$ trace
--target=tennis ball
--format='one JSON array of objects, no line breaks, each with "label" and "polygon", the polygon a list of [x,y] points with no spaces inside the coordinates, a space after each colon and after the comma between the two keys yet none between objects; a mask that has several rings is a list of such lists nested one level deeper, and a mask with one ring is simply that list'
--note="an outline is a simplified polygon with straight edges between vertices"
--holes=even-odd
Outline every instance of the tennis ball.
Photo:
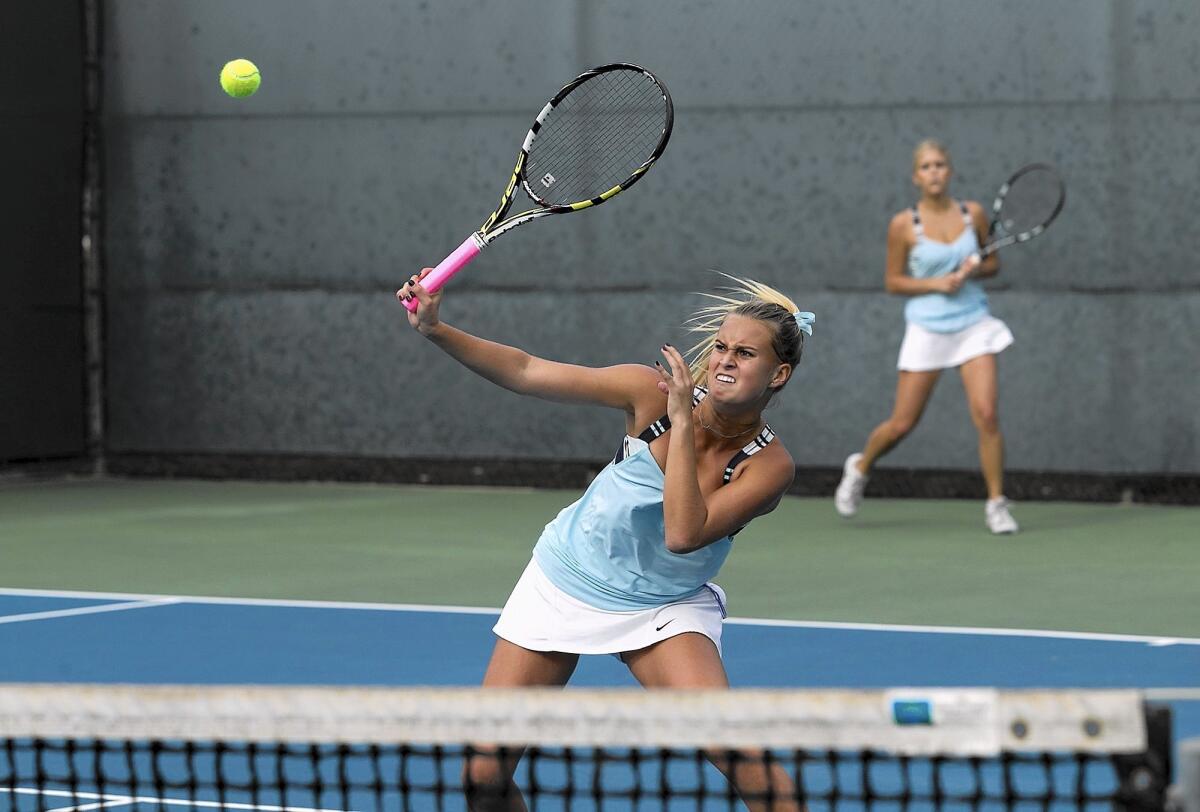
[{"label": "tennis ball", "polygon": [[220,82],[222,87],[229,96],[237,98],[247,97],[255,93],[260,85],[261,77],[257,67],[247,59],[235,59],[225,64],[220,74]]}]

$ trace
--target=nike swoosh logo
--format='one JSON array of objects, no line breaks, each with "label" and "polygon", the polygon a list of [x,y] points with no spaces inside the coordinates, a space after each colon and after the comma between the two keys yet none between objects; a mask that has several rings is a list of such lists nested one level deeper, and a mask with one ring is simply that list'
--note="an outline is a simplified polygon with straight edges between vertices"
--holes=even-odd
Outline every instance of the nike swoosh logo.
[{"label": "nike swoosh logo", "polygon": [[670,619],[672,620],[669,620],[661,626],[656,627],[655,631],[660,631],[663,629],[672,622],[673,622],[674,618]]}]

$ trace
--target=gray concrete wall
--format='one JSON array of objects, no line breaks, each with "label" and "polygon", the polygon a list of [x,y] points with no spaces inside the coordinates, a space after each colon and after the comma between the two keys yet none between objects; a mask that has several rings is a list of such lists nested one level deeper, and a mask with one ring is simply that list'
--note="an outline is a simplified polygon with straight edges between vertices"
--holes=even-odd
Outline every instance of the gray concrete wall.
[{"label": "gray concrete wall", "polygon": [[[390,294],[412,271],[438,260],[481,222],[497,199],[528,123],[550,93],[585,66],[621,59],[646,64],[663,77],[676,100],[676,130],[664,158],[634,190],[592,213],[550,219],[501,239],[453,283],[442,310],[447,322],[562,360],[590,364],[654,360],[663,340],[685,341],[677,327],[719,268],[774,283],[819,315],[799,376],[770,417],[801,466],[835,466],[890,409],[904,302],[882,292],[884,234],[890,214],[911,202],[910,151],[920,137],[940,136],[955,152],[957,194],[989,203],[997,183],[1021,163],[1046,159],[1060,165],[1070,188],[1067,210],[1046,237],[1007,252],[990,301],[1018,338],[1001,359],[1001,412],[1012,469],[1107,472],[1200,472],[1199,273],[1191,244],[1200,176],[1200,7],[1191,1],[912,0],[908,2],[737,0],[400,0],[110,0],[106,2],[109,446],[114,451],[228,451],[408,456],[602,458],[622,431],[618,415],[522,400],[471,377],[413,335]],[[889,464],[970,469],[976,444],[956,374],[944,378],[921,427]],[[215,80],[221,64],[234,56],[254,59],[264,75],[262,91],[246,101],[226,98]]]}]

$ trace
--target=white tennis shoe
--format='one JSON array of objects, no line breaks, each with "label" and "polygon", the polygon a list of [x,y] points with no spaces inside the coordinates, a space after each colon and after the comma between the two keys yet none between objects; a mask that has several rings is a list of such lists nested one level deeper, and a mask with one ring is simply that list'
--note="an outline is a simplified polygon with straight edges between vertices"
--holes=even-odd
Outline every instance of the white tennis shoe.
[{"label": "white tennis shoe", "polygon": [[840,516],[848,518],[854,516],[858,511],[862,501],[863,493],[869,477],[858,470],[857,463],[862,457],[861,453],[850,454],[844,464],[842,478],[835,492],[835,507]]},{"label": "white tennis shoe", "polygon": [[1019,530],[1018,524],[1009,511],[1010,503],[1006,497],[1002,496],[989,500],[985,504],[985,519],[987,528],[994,534],[1016,534]]}]

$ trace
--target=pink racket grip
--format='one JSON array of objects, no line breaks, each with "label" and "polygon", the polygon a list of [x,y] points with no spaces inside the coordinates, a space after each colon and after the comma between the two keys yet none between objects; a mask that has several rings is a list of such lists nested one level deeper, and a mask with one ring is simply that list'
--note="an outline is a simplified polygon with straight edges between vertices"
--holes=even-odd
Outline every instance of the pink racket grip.
[{"label": "pink racket grip", "polygon": [[[467,238],[464,242],[431,271],[420,283],[426,290],[432,293],[440,289],[444,284],[478,255],[484,245],[483,241],[476,233]],[[417,310],[418,304],[416,297],[402,302],[406,309],[413,313]]]}]

